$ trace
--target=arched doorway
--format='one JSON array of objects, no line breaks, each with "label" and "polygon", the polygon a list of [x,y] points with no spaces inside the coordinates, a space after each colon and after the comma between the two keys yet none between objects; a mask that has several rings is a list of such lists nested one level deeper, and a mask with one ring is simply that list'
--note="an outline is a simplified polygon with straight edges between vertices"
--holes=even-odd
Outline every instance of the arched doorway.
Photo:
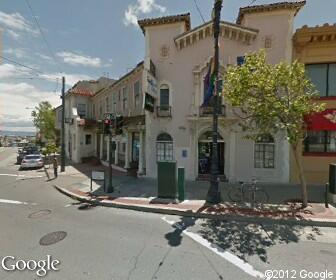
[{"label": "arched doorway", "polygon": [[[211,131],[207,131],[200,136],[198,142],[198,174],[201,175],[205,175],[210,174],[211,166],[212,144],[212,133]],[[218,132],[218,165],[219,175],[224,175],[225,153],[225,143],[221,135]]]}]

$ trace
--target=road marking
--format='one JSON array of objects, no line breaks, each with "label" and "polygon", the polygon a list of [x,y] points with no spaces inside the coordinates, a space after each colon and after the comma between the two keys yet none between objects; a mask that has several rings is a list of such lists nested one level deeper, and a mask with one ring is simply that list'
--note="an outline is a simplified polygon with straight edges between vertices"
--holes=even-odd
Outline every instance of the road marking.
[{"label": "road marking", "polygon": [[16,177],[19,175],[15,174],[0,174],[0,176],[9,176]]},{"label": "road marking", "polygon": [[[225,251],[221,248],[215,244],[210,243],[209,241],[197,234],[189,231],[185,229],[181,231],[184,234],[195,241],[207,248],[216,254],[223,258],[243,271],[253,277],[258,278],[265,279],[265,275],[261,272],[257,270],[254,269],[253,266],[239,258],[233,254],[227,251]],[[169,224],[178,228],[181,228],[175,222],[167,219],[166,217],[164,217],[160,218]]]},{"label": "road marking", "polygon": [[0,203],[13,204],[28,205],[30,204],[26,202],[22,202],[13,200],[0,199]]},{"label": "road marking", "polygon": [[24,178],[28,179],[33,178],[42,178],[45,176],[38,175],[33,176],[31,175],[12,174],[0,174],[0,176],[6,176],[13,177]]}]

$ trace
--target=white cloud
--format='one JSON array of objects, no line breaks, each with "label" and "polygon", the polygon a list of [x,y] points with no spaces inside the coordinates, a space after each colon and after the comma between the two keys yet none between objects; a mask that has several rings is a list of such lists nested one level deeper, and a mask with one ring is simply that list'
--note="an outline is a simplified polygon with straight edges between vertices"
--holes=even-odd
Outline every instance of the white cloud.
[{"label": "white cloud", "polygon": [[[31,33],[35,34],[39,33],[37,31],[33,29],[31,23],[23,17],[20,13],[16,13],[8,14],[4,12],[0,11],[0,23],[12,30]],[[12,36],[15,32],[18,36],[17,32],[12,31]]]},{"label": "white cloud", "polygon": [[68,52],[64,51],[65,52],[60,52],[56,54],[58,56],[62,58],[65,63],[72,65],[80,65],[94,67],[101,67],[101,59],[96,57],[92,57],[78,54],[72,52]]},{"label": "white cloud", "polygon": [[36,53],[36,55],[43,59],[47,61],[52,61],[53,60],[51,56],[50,58],[50,56],[39,53]]},{"label": "white cloud", "polygon": [[6,30],[9,36],[15,40],[18,40],[20,36],[18,33],[12,30],[8,29],[9,30]]},{"label": "white cloud", "polygon": [[[19,77],[27,77],[34,79],[34,77],[39,78],[45,78],[47,82],[48,81],[55,82],[57,78],[60,85],[61,81],[61,76],[65,76],[66,85],[72,86],[77,82],[81,80],[92,80],[93,78],[89,76],[84,74],[68,73],[54,73],[38,74],[36,77],[35,73],[26,68],[18,66],[11,64],[0,64],[0,79],[9,79]],[[21,85],[22,87],[22,84],[18,84]]]},{"label": "white cloud", "polygon": [[18,58],[22,58],[26,56],[26,53],[24,49],[14,48],[8,48],[10,49],[5,49],[3,52],[7,54],[13,55]]},{"label": "white cloud", "polygon": [[62,76],[65,76],[65,81],[66,85],[72,86],[79,81],[84,80],[92,80],[93,78],[87,75],[81,74],[75,74],[57,73],[52,73],[50,74],[41,74],[40,76],[45,78],[49,80],[54,80],[58,79],[60,84],[61,82],[61,80],[60,80]]},{"label": "white cloud", "polygon": [[34,131],[33,125],[31,121],[31,109],[25,109],[35,107],[39,102],[44,101],[49,101],[53,106],[57,106],[60,104],[60,100],[59,95],[52,91],[48,91],[42,90],[30,84],[26,83],[20,83],[16,84],[12,83],[0,83],[0,89],[2,101],[0,105],[0,110],[2,114],[0,121],[3,130],[19,130]]},{"label": "white cloud", "polygon": [[132,24],[137,26],[138,16],[142,14],[146,14],[150,13],[154,11],[160,11],[158,12],[163,13],[166,11],[166,7],[160,5],[156,3],[155,4],[155,0],[137,0],[137,4],[130,4],[125,12],[124,17],[124,24],[128,26],[128,25]]},{"label": "white cloud", "polygon": [[25,75],[31,74],[31,72],[29,69],[11,64],[6,63],[4,64],[0,64],[0,78],[3,79],[15,77]]}]

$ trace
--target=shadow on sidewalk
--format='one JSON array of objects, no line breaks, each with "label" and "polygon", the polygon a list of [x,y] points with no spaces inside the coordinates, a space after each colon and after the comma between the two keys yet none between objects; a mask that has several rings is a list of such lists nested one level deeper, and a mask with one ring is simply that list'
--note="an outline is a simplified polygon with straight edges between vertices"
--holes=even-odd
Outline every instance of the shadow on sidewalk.
[{"label": "shadow on sidewalk", "polygon": [[[298,243],[303,235],[304,226],[294,226],[275,224],[269,225],[255,224],[251,224],[232,221],[206,220],[200,225],[201,229],[197,232],[204,238],[222,250],[231,252],[246,262],[248,257],[257,255],[261,261],[267,263],[268,259],[267,250],[275,245],[281,244]],[[316,240],[316,236],[323,235],[317,227],[313,227],[312,232],[305,237],[310,240]]]},{"label": "shadow on sidewalk", "polygon": [[[267,263],[268,259],[267,251],[272,247],[279,244],[297,243],[301,240],[316,240],[318,236],[322,235],[321,231],[316,227],[312,227],[311,232],[307,234],[303,231],[305,227],[297,225],[293,226],[289,225],[273,224],[265,225],[222,220],[197,219],[192,217],[182,217],[179,222],[173,224],[173,231],[166,233],[165,236],[169,246],[175,247],[181,245],[183,237],[183,231],[187,230],[198,234],[209,242],[221,252],[228,251],[232,253],[241,259],[247,261],[248,257],[257,256],[262,262]],[[196,224],[198,220],[202,223]]]}]

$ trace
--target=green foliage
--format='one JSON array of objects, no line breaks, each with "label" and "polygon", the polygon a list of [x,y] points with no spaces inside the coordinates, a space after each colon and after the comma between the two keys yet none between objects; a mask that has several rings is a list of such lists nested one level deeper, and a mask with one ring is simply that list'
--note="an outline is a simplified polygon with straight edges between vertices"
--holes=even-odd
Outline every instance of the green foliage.
[{"label": "green foliage", "polygon": [[59,150],[54,142],[50,142],[52,143],[49,143],[43,148],[42,153],[43,155],[47,155],[55,153],[58,153],[59,151]]},{"label": "green foliage", "polygon": [[35,126],[40,132],[47,140],[54,140],[55,138],[55,112],[54,112],[51,104],[47,101],[42,101],[44,102],[40,102],[33,112],[32,111],[33,122]]},{"label": "green foliage", "polygon": [[248,54],[243,65],[229,67],[225,76],[224,91],[226,101],[235,108],[234,112],[239,117],[240,125],[251,139],[263,134],[274,134],[280,131],[286,131],[289,143],[297,145],[304,135],[305,129],[304,116],[324,110],[324,104],[315,103],[314,100],[318,95],[311,81],[306,77],[304,65],[296,61],[290,64],[284,62],[274,65],[266,63],[266,55],[264,50],[260,51],[261,52]]}]

